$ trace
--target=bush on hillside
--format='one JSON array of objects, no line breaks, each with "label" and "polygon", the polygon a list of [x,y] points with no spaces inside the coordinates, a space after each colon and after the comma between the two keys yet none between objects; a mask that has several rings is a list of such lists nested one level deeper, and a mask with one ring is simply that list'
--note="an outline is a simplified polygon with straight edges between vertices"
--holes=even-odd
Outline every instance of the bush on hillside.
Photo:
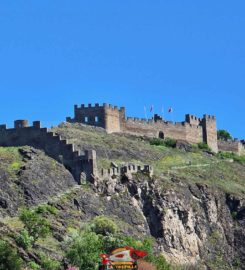
[{"label": "bush on hillside", "polygon": [[109,218],[105,216],[98,216],[93,219],[90,226],[91,230],[97,234],[103,235],[103,236],[112,234],[112,235],[116,233],[118,229],[117,226],[114,221],[113,221]]},{"label": "bush on hillside", "polygon": [[163,140],[163,139],[158,138],[154,138],[150,140],[150,144],[152,145],[159,146],[163,146],[175,148],[176,146],[177,141],[175,139],[167,138]]},{"label": "bush on hillside", "polygon": [[22,260],[18,255],[16,249],[10,246],[10,244],[2,240],[0,240],[0,270],[19,270],[21,269],[23,264]]},{"label": "bush on hillside", "polygon": [[50,225],[47,219],[44,218],[40,216],[34,211],[27,209],[23,209],[20,214],[20,219],[24,224],[25,229],[28,231],[29,235],[33,237],[35,243],[39,237],[46,237],[47,235],[50,231]]},{"label": "bush on hillside", "polygon": [[38,214],[44,214],[49,213],[53,215],[57,215],[58,211],[58,209],[53,206],[46,204],[42,205],[39,205],[35,211]]},{"label": "bush on hillside", "polygon": [[176,146],[177,141],[175,139],[167,138],[164,140],[165,146],[175,148]]},{"label": "bush on hillside", "polygon": [[110,235],[106,235],[108,236],[103,236],[101,239],[103,246],[103,251],[102,253],[108,254],[110,253],[117,248],[125,246],[125,243],[123,239],[122,240],[120,236]]},{"label": "bush on hillside", "polygon": [[232,152],[220,152],[216,155],[220,158],[223,159],[233,159],[233,160],[242,164],[245,164],[245,155],[239,156],[236,154]]},{"label": "bush on hillside", "polygon": [[198,142],[198,148],[202,150],[204,150],[211,151],[210,147],[205,143],[204,142],[200,142],[199,144]]},{"label": "bush on hillside", "polygon": [[40,266],[34,262],[33,261],[28,263],[28,267],[33,270],[37,270],[41,269],[41,266]]},{"label": "bush on hillside", "polygon": [[66,256],[70,264],[79,267],[80,270],[92,270],[96,269],[96,267],[100,259],[100,255],[102,252],[102,243],[99,236],[95,234],[97,233],[91,232],[84,232],[77,236],[77,235],[72,239],[71,240],[66,251]]},{"label": "bush on hillside", "polygon": [[57,270],[61,269],[61,263],[57,261],[50,257],[47,257],[47,256],[43,254],[42,256],[41,254],[41,266],[46,270]]},{"label": "bush on hillside", "polygon": [[140,250],[146,251],[149,255],[143,260],[150,263],[152,269],[156,269],[152,266],[155,266],[157,270],[170,270],[171,268],[163,256],[158,256],[154,254],[153,249],[154,240],[152,238],[148,238],[140,240],[134,238],[130,236],[124,236],[117,233],[118,230],[116,224],[109,218],[104,216],[100,216],[93,219],[88,227],[85,227],[84,231],[80,232],[74,230],[73,235],[67,238],[66,245],[67,246],[66,253],[66,257],[71,265],[77,266],[81,270],[92,270],[96,269],[96,265],[100,262],[100,254],[108,254],[117,248],[128,246]]},{"label": "bush on hillside", "polygon": [[159,146],[165,146],[164,140],[162,139],[156,138],[154,138],[150,140],[150,144],[152,145]]},{"label": "bush on hillside", "polygon": [[24,229],[24,230],[21,231],[19,235],[16,239],[17,244],[27,250],[27,249],[31,248],[34,242],[34,238],[33,237],[29,235],[28,231]]}]

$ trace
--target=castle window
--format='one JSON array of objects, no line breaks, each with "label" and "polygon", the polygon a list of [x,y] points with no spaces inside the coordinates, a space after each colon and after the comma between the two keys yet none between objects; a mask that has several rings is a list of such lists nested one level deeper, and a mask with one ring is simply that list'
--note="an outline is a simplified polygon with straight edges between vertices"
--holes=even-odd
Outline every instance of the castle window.
[{"label": "castle window", "polygon": [[88,123],[88,117],[86,115],[85,119],[85,123]]},{"label": "castle window", "polygon": [[99,117],[97,116],[95,116],[95,122],[98,123],[99,121]]}]

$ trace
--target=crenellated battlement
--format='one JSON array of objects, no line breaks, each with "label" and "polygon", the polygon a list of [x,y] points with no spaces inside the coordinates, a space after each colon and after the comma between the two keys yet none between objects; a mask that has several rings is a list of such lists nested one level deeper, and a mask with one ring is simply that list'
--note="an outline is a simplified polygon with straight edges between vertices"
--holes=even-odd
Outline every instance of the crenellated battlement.
[{"label": "crenellated battlement", "polygon": [[153,174],[153,169],[150,165],[146,165],[142,166],[137,164],[126,164],[128,165],[123,165],[119,167],[115,167],[107,169],[101,169],[100,176],[103,179],[105,179],[109,177],[121,177],[125,175],[126,174],[131,173],[129,174],[143,173],[148,174],[151,178]]},{"label": "crenellated battlement", "polygon": [[123,107],[113,106],[112,104],[104,103],[102,104],[97,103],[93,104],[88,104],[74,105],[74,109],[78,110],[89,109],[99,109],[97,108],[109,109],[117,111],[124,111],[125,109],[125,107]]},{"label": "crenellated battlement", "polygon": [[77,122],[85,124],[104,128],[109,133],[117,132],[126,133],[143,136],[166,138],[168,137],[179,140],[184,140],[191,143],[205,142],[210,146],[213,151],[217,152],[217,137],[216,120],[215,116],[204,114],[203,119],[191,114],[185,114],[185,121],[179,122],[165,121],[160,115],[156,114],[150,119],[134,117],[125,117],[125,107],[120,107],[105,103],[101,105],[98,102],[93,105],[91,104],[85,105],[83,104],[79,107],[75,104],[74,112],[75,116],[74,118],[68,117],[67,122]]},{"label": "crenellated battlement", "polygon": [[59,135],[53,132],[46,128],[41,128],[41,121],[34,121],[31,127],[27,120],[14,120],[14,128],[9,128],[5,125],[0,125],[0,146],[23,146],[28,145],[42,150],[49,156],[55,159],[59,162],[63,164],[73,175],[75,179],[79,184],[80,180],[80,176],[83,171],[86,175],[89,180],[92,175],[96,175],[97,171],[96,158],[96,154],[94,150],[86,151],[82,156],[80,151],[76,150],[74,144],[70,144],[67,140],[62,139]]},{"label": "crenellated battlement", "polygon": [[216,117],[212,115],[210,115],[204,114],[203,118],[206,119],[211,120],[215,120],[216,122]]}]

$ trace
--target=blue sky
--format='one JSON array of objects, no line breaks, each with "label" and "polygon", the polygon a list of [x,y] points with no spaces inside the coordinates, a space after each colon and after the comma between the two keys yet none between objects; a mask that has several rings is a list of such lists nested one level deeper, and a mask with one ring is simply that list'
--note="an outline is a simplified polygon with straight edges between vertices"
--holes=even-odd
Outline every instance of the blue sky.
[{"label": "blue sky", "polygon": [[217,115],[219,129],[228,129],[234,137],[244,138],[245,132],[245,29],[245,1],[211,0],[202,1],[190,0],[147,0],[94,0],[45,0],[39,1],[23,0],[1,0],[0,5],[0,123],[6,123],[11,127],[14,119],[42,120],[44,126],[54,125],[64,120],[66,116],[73,116],[73,104],[104,102],[127,107],[127,115],[132,116],[144,117],[144,105],[149,109],[152,103],[159,114],[163,105],[165,110],[171,106],[174,110],[173,115],[164,114],[168,120],[183,121],[185,112],[201,116],[205,113]]}]

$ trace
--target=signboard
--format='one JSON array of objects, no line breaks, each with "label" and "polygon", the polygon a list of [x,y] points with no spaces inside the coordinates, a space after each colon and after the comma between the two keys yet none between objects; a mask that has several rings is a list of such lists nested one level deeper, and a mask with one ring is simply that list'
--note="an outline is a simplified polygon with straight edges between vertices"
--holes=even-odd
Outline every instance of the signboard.
[{"label": "signboard", "polygon": [[138,250],[136,250],[130,247],[122,247],[124,248],[120,248],[116,249],[109,254],[103,254],[101,255],[103,268],[99,268],[102,269],[126,269],[137,270],[138,268],[137,264],[137,260],[144,258],[147,254],[146,252]]}]

